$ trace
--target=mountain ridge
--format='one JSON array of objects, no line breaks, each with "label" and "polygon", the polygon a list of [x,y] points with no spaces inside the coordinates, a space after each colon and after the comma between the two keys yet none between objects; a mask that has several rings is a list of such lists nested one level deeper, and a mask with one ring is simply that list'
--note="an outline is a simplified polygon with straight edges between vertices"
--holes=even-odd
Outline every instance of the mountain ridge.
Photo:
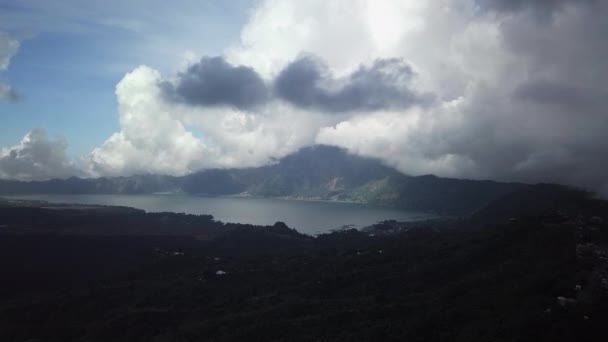
[{"label": "mountain ridge", "polygon": [[463,215],[470,215],[498,198],[528,186],[520,183],[512,183],[444,178],[431,175],[409,176],[383,164],[380,160],[347,153],[343,148],[322,145],[304,148],[279,160],[274,164],[255,168],[231,169],[210,169],[179,177],[159,175],[140,175],[110,178],[73,178],[26,182],[0,180],[0,195],[51,194],[131,194],[182,193],[196,195],[225,196],[243,196],[338,201],[363,203],[407,209]]}]

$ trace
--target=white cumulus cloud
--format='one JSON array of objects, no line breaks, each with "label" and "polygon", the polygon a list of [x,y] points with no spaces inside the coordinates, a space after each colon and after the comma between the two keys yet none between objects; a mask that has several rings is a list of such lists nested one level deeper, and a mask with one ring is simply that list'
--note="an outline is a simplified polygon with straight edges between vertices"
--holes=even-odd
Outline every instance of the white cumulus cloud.
[{"label": "white cumulus cloud", "polygon": [[24,181],[37,180],[43,180],[55,178],[64,178],[80,174],[79,171],[70,159],[66,154],[67,143],[63,138],[50,139],[44,129],[34,129],[26,135],[16,146],[0,149],[0,178],[15,179]]},{"label": "white cumulus cloud", "polygon": [[127,74],[116,87],[116,94],[118,102],[119,119],[121,131],[114,134],[101,146],[97,148],[87,157],[88,171],[91,175],[129,175],[139,173],[155,173],[180,175],[197,170],[205,166],[206,149],[202,142],[186,129],[180,121],[172,117],[173,109],[166,106],[161,97],[158,85],[160,78],[158,71],[142,66]]}]

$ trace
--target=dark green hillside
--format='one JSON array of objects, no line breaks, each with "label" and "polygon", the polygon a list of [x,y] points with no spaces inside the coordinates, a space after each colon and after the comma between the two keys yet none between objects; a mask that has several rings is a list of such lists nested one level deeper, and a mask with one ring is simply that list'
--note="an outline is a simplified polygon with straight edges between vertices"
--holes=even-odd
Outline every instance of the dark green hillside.
[{"label": "dark green hillside", "polygon": [[368,182],[363,186],[350,191],[344,196],[375,204],[418,210],[432,210],[444,213],[463,215],[469,215],[495,200],[516,190],[527,187],[526,185],[514,183],[503,183],[487,181],[461,180],[435,177],[430,175],[426,176],[410,177],[399,174],[394,176]]},{"label": "dark green hillside", "polygon": [[[211,217],[164,213],[150,214],[124,208],[11,204],[1,208],[0,269],[4,277],[0,289],[0,341],[90,342],[276,341],[590,341],[604,341],[608,309],[608,267],[606,261],[608,237],[608,211],[581,198],[549,211],[486,224],[468,220],[443,220],[420,223],[386,222],[364,231],[349,230],[313,237],[302,235],[280,223],[265,227],[214,222]],[[399,228],[387,234],[387,224]]]},{"label": "dark green hillside", "polygon": [[20,182],[16,181],[0,180],[0,194],[7,195],[34,194],[142,194],[160,192],[180,191],[178,178],[169,176],[151,175],[136,175],[138,176],[108,178],[84,179],[73,177],[65,179],[54,179],[46,181],[40,181]]},{"label": "dark green hillside", "polygon": [[538,184],[536,185],[523,187],[500,198],[490,203],[482,209],[475,213],[472,217],[475,221],[490,223],[507,221],[512,218],[521,217],[545,215],[552,215],[558,210],[565,214],[572,212],[588,212],[590,216],[591,213],[604,212],[608,212],[608,207],[607,202],[594,198],[592,193],[559,185],[547,184]]}]

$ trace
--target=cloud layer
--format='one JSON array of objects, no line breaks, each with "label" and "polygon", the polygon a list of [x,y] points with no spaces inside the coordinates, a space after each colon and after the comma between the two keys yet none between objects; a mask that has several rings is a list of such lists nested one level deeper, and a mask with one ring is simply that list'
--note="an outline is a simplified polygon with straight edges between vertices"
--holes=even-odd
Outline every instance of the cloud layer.
[{"label": "cloud layer", "polygon": [[67,142],[60,138],[53,140],[48,138],[46,131],[42,129],[34,129],[23,138],[20,143],[15,146],[0,150],[0,178],[16,179],[25,181],[36,180],[44,180],[54,178],[64,178],[80,174],[78,170],[66,154]]},{"label": "cloud layer", "polygon": [[254,70],[248,67],[230,65],[221,57],[204,57],[199,62],[188,67],[186,71],[179,73],[175,84],[165,81],[161,83],[161,87],[167,97],[171,100],[194,105],[209,106],[232,106],[243,110],[255,108],[268,100],[268,90],[263,80]]},{"label": "cloud layer", "polygon": [[430,104],[434,97],[429,94],[419,94],[408,88],[416,74],[404,60],[397,58],[375,60],[371,66],[361,65],[351,73],[341,78],[335,78],[323,60],[309,55],[297,59],[285,66],[274,79],[268,81],[273,85],[270,91],[265,82],[253,68],[233,65],[225,61],[224,57],[205,57],[178,74],[175,80],[163,80],[159,85],[165,98],[171,102],[206,107],[231,107],[241,110],[254,110],[274,99],[283,100],[296,107],[327,112],[373,111],[391,109],[406,109],[413,106]]},{"label": "cloud layer", "polygon": [[152,172],[178,175],[209,167],[241,167],[263,165],[309,144],[322,143],[342,146],[354,153],[378,158],[407,174],[435,174],[443,176],[535,182],[544,181],[577,185],[608,193],[608,164],[603,156],[608,155],[608,61],[608,20],[608,4],[604,1],[547,0],[543,1],[461,0],[424,1],[414,0],[386,0],[300,1],[262,0],[243,29],[240,41],[226,48],[221,57],[204,57],[173,77],[142,66],[126,75],[116,88],[121,129],[84,159],[89,175],[116,175]]},{"label": "cloud layer", "polygon": [[479,7],[489,10],[493,10],[509,12],[515,12],[525,10],[533,10],[543,14],[552,14],[554,11],[562,9],[563,6],[574,4],[578,5],[585,4],[592,4],[598,0],[478,0]]},{"label": "cloud layer", "polygon": [[369,67],[362,65],[356,70],[341,79],[335,79],[326,65],[320,60],[310,57],[302,57],[286,66],[279,74],[275,82],[275,91],[278,96],[294,105],[302,108],[329,112],[372,111],[394,109],[405,109],[417,105],[424,105],[431,102],[433,96],[418,94],[408,88],[414,75],[414,71],[404,60],[396,58],[388,59],[378,59]]}]

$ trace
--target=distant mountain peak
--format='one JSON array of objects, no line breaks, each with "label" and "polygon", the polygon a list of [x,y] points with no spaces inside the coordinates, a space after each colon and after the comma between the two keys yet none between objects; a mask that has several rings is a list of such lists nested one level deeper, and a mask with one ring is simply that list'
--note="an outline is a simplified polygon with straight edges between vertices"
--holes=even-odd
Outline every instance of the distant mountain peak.
[{"label": "distant mountain peak", "polygon": [[479,209],[495,199],[520,188],[522,184],[515,184],[442,178],[431,175],[412,177],[405,175],[375,159],[352,154],[340,147],[325,145],[313,145],[299,150],[279,160],[274,164],[256,168],[236,169],[209,169],[181,177],[153,175],[91,179],[74,178],[37,182],[0,181],[0,194],[43,194],[47,193],[62,194],[137,194],[176,193],[218,195],[246,195],[250,196],[355,202],[426,211],[467,214]]}]

